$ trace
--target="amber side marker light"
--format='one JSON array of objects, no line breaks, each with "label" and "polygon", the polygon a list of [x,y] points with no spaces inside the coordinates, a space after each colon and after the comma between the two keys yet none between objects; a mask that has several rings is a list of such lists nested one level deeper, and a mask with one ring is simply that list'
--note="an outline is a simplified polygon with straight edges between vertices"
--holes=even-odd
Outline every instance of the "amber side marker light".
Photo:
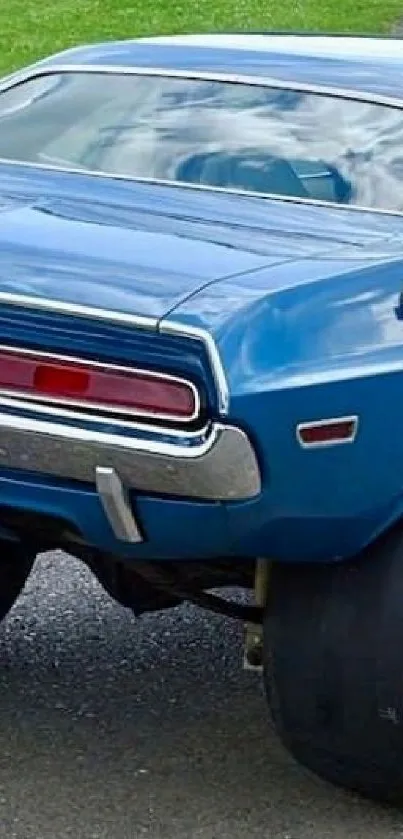
[{"label": "amber side marker light", "polygon": [[354,441],[358,430],[358,416],[350,416],[348,417],[335,418],[314,422],[304,423],[297,425],[297,440],[303,448],[309,448],[334,445],[345,443],[350,443]]},{"label": "amber side marker light", "polygon": [[121,414],[131,414],[141,417],[157,418],[181,422],[191,422],[200,415],[200,401],[198,391],[192,382],[164,374],[66,357],[62,357],[22,350],[0,348],[0,395],[69,406],[79,409],[84,408]]}]

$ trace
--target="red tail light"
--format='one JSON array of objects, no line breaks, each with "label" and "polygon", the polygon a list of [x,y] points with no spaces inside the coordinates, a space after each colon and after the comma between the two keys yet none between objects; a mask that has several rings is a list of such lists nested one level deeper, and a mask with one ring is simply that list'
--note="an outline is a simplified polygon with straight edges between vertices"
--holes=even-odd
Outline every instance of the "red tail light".
[{"label": "red tail light", "polygon": [[10,348],[0,348],[0,394],[31,399],[76,407],[123,414],[131,414],[152,419],[163,419],[171,421],[190,422],[197,418],[200,412],[200,402],[198,393],[193,383],[169,375],[117,366],[88,362],[79,359],[55,356]]}]

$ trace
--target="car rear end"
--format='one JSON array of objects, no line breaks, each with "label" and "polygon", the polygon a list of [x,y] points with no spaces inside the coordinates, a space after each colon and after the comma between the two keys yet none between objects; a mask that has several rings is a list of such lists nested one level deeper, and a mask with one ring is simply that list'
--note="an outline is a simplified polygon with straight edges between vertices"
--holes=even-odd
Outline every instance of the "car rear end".
[{"label": "car rear end", "polygon": [[[1,302],[0,395],[1,465],[0,496],[3,526],[23,529],[34,511],[44,520],[49,516],[49,534],[61,542],[75,538],[111,552],[177,556],[195,552],[194,530],[198,528],[197,552],[202,555],[225,550],[226,530],[222,502],[252,497],[260,492],[259,467],[252,447],[243,431],[228,424],[225,417],[225,377],[211,343],[201,335],[165,334],[161,331],[136,326],[135,319],[98,311],[69,311],[69,307],[26,301],[19,299],[17,305]],[[59,535],[54,521],[61,523]]]},{"label": "car rear end", "polygon": [[[400,327],[394,311],[401,285],[400,217],[304,205],[233,195],[153,184],[114,183],[101,177],[0,166],[0,183],[3,205],[0,215],[0,524],[11,536],[25,534],[43,547],[64,547],[75,553],[84,546],[126,558],[165,560],[239,558],[274,555],[283,560],[327,559],[352,552],[380,525],[381,474],[394,491],[379,445],[371,448],[379,466],[377,473],[364,456],[376,433],[377,417],[364,421],[371,370],[400,352]],[[353,423],[354,446],[301,445],[302,436],[335,432],[327,421],[349,419],[357,417],[360,429]],[[382,286],[386,312],[366,302],[376,299]],[[334,495],[333,483],[344,484],[344,492]],[[345,483],[345,474],[358,478]]]}]

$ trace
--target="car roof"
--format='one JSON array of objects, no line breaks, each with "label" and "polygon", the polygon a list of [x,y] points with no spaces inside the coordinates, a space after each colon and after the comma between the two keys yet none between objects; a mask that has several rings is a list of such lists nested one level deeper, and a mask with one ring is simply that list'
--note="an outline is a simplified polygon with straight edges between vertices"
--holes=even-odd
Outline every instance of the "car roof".
[{"label": "car roof", "polygon": [[305,84],[380,97],[391,97],[403,101],[403,40],[396,38],[359,37],[342,35],[260,33],[244,34],[222,34],[181,35],[110,42],[72,48],[47,59],[36,66],[75,65],[134,68],[154,67],[160,69],[248,76],[271,79],[288,84]]}]

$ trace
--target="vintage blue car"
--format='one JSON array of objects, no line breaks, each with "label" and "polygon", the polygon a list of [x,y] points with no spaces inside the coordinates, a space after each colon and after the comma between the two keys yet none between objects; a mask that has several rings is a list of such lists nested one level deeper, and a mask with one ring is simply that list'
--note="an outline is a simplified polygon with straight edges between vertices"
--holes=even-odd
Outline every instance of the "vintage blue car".
[{"label": "vintage blue car", "polygon": [[[332,36],[231,34],[156,38],[79,47],[51,57],[5,79],[0,86],[0,514],[2,549],[0,568],[0,618],[5,616],[21,590],[38,552],[59,547],[84,560],[114,598],[138,614],[190,601],[246,622],[245,666],[262,668],[271,711],[282,740],[296,758],[323,777],[372,797],[397,801],[403,791],[403,40]],[[255,590],[253,601],[233,599],[219,589],[239,587]]]}]

